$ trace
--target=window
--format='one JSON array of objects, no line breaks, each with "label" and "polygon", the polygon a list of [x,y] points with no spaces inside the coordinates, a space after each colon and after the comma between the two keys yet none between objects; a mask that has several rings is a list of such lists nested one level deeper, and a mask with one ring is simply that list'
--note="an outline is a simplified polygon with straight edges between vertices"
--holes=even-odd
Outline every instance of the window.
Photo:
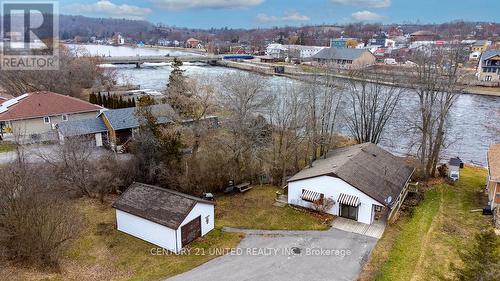
[{"label": "window", "polygon": [[63,114],[62,117],[62,121],[68,121],[68,115],[67,114]]},{"label": "window", "polygon": [[43,120],[44,124],[50,124],[51,123],[50,118],[51,117],[45,116],[47,117],[43,117]]}]

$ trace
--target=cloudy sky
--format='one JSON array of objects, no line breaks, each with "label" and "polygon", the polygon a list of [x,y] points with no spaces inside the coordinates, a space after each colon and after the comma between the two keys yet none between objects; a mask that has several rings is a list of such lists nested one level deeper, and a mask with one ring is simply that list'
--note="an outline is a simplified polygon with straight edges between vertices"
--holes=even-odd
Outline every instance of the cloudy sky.
[{"label": "cloudy sky", "polygon": [[60,11],[65,14],[77,14],[96,17],[109,17],[139,19],[145,19],[152,22],[185,27],[196,27],[200,28],[219,27],[247,28],[292,25],[296,26],[314,24],[329,24],[355,22],[372,22],[395,23],[415,22],[426,23],[439,23],[458,19],[484,21],[499,21],[500,0],[327,0],[59,0]]}]

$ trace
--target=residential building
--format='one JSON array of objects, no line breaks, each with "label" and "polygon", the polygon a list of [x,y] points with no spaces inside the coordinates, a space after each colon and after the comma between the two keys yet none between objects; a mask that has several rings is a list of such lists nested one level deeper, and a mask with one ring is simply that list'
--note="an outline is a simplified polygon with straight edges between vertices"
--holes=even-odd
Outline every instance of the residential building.
[{"label": "residential building", "polygon": [[269,44],[266,48],[266,55],[274,59],[282,59],[284,60],[287,56],[288,49],[284,45],[280,44],[272,43],[274,44]]},{"label": "residential building", "polygon": [[[90,140],[95,141],[95,146],[106,146],[115,151],[121,152],[125,151],[129,140],[137,133],[140,123],[136,107],[129,107],[120,109],[104,110],[95,118],[90,118],[83,120],[71,121],[57,125],[59,141],[62,142],[69,138],[78,137],[86,137]],[[195,121],[190,119],[180,120],[178,116],[169,104],[157,104],[150,106],[151,113],[156,117],[158,124],[165,126],[171,124],[175,121],[179,121],[184,126],[188,127],[195,122],[206,122],[208,127],[212,128],[218,126],[218,118],[214,116],[208,116],[200,120]]]},{"label": "residential building", "polygon": [[339,48],[325,48],[312,57],[313,61],[321,65],[325,65],[337,68],[353,69],[357,69],[367,67],[375,64],[376,58],[371,52],[365,49]]},{"label": "residential building", "polygon": [[205,235],[214,228],[215,215],[213,202],[171,190],[141,183],[133,183],[112,205],[116,212],[116,224],[118,230],[168,250],[174,253],[178,253],[188,244],[197,238]]},{"label": "residential building", "polygon": [[358,40],[354,38],[334,38],[330,40],[330,48],[356,48],[356,47],[358,44]]},{"label": "residential building", "polygon": [[491,41],[485,40],[478,40],[471,44],[470,49],[471,52],[477,52],[481,53],[485,51],[491,44]]},{"label": "residential building", "polygon": [[4,139],[12,139],[17,138],[17,140],[23,142],[52,141],[57,140],[57,136],[56,125],[59,123],[83,119],[93,118],[97,116],[103,108],[97,105],[72,97],[51,92],[44,91],[28,93],[1,103],[0,108],[0,136]]},{"label": "residential building", "polygon": [[476,75],[478,80],[482,81],[491,82],[500,82],[500,50],[487,50],[483,52],[483,53],[480,59]]},{"label": "residential building", "polygon": [[186,48],[199,48],[200,42],[200,40],[193,38],[188,38],[190,39],[186,40],[185,44]]},{"label": "residential building", "polygon": [[421,41],[434,41],[438,39],[438,35],[435,33],[431,31],[421,30],[423,31],[418,31],[411,34],[410,35],[410,39],[412,42]]},{"label": "residential building", "polygon": [[288,58],[308,59],[327,47],[313,46],[293,45],[285,45],[285,46],[288,50]]},{"label": "residential building", "polygon": [[487,189],[488,197],[488,204],[492,210],[500,206],[500,143],[498,144],[494,144],[490,145],[487,155],[488,167]]},{"label": "residential building", "polygon": [[362,223],[371,224],[378,220],[391,220],[398,211],[408,192],[408,184],[414,171],[413,167],[408,166],[403,158],[395,156],[374,144],[366,143],[330,151],[324,158],[314,161],[310,167],[306,167],[288,180],[288,203],[306,208],[314,208],[314,204],[320,204],[325,200],[333,201],[333,207],[326,211],[330,214],[351,219]]},{"label": "residential building", "polygon": [[123,36],[119,33],[118,32],[114,34],[111,39],[113,45],[123,45],[125,44],[125,40]]}]

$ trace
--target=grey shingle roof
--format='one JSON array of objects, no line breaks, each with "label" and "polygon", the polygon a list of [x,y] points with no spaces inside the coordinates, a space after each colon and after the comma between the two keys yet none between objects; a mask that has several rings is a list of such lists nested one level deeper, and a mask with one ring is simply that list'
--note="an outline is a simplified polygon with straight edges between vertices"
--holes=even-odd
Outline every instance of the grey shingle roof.
[{"label": "grey shingle roof", "polygon": [[353,60],[359,57],[364,53],[369,51],[365,49],[343,48],[325,48],[313,56],[311,56],[315,59],[329,59],[333,60],[340,59],[349,60]]},{"label": "grey shingle roof", "polygon": [[481,65],[484,65],[484,62],[489,59],[495,56],[500,56],[500,50],[488,50],[484,51],[481,57]]},{"label": "grey shingle roof", "polygon": [[[103,112],[104,115],[109,121],[114,130],[118,130],[125,129],[136,128],[140,126],[140,122],[136,115],[135,115],[137,108],[133,107],[132,108],[128,108],[109,110]],[[176,119],[177,117],[170,105],[166,104],[159,104],[151,106],[152,112],[156,117],[159,124],[169,123]]]},{"label": "grey shingle roof", "polygon": [[197,203],[213,204],[213,202],[171,190],[155,186],[135,182],[113,203],[113,207],[120,210],[140,217],[176,230]]},{"label": "grey shingle roof", "polygon": [[[329,153],[326,159],[321,159],[314,161],[312,167],[307,167],[288,180],[295,181],[326,175],[340,178],[382,204],[391,207],[397,197],[413,173],[414,169],[406,164],[403,158],[395,156],[374,144],[369,143],[365,143],[344,148],[337,149]],[[388,200],[389,196],[392,200]]]},{"label": "grey shingle roof", "polygon": [[98,117],[96,118],[92,118],[76,120],[71,120],[66,122],[62,122],[58,124],[58,129],[61,134],[67,137],[70,136],[85,135],[98,133],[107,132],[107,129],[102,119]]}]

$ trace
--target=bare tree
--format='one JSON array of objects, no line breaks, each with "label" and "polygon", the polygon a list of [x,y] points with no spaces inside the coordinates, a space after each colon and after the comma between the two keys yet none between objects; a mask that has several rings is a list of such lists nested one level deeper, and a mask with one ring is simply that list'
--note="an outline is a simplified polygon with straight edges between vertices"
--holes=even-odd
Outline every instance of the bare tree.
[{"label": "bare tree", "polygon": [[48,151],[43,151],[41,150],[37,152],[38,156],[42,159],[54,169],[56,175],[62,182],[67,189],[74,191],[78,193],[89,197],[93,197],[93,178],[96,167],[93,161],[97,158],[95,154],[96,152],[95,147],[90,139],[76,137],[67,139],[65,141],[59,148]]},{"label": "bare tree", "polygon": [[424,179],[435,175],[436,167],[440,159],[440,153],[445,144],[447,130],[449,125],[447,122],[450,111],[457,99],[463,88],[463,80],[464,73],[460,66],[465,61],[464,51],[461,46],[448,45],[443,47],[430,47],[415,52],[412,60],[415,64],[413,71],[414,79],[412,82],[412,86],[418,97],[417,119],[415,117],[414,128],[420,136],[418,144],[419,157]]},{"label": "bare tree", "polygon": [[301,90],[296,83],[291,84],[285,84],[280,87],[273,88],[274,98],[272,105],[270,117],[270,121],[273,131],[273,136],[272,157],[271,162],[273,178],[275,184],[285,184],[286,176],[290,168],[297,170],[299,169],[298,159],[300,158],[299,152],[306,138],[302,132],[305,127],[305,119],[306,113],[304,109],[305,105]]},{"label": "bare tree", "polygon": [[71,239],[75,238],[79,232],[81,224],[80,216],[76,215],[76,211],[70,203],[62,195],[56,194],[53,188],[53,178],[46,175],[51,173],[44,165],[31,166],[20,164],[0,169],[0,219],[0,252],[4,257],[33,265],[48,266],[56,266],[61,255]]},{"label": "bare tree", "polygon": [[[347,108],[348,112],[346,118],[346,124],[353,138],[359,143],[371,142],[375,144],[379,142],[386,125],[390,118],[392,118],[394,111],[400,100],[403,89],[395,86],[385,86],[380,83],[377,77],[374,81],[368,82],[365,80],[359,81],[351,80],[348,84],[347,89],[349,96],[349,104]],[[359,71],[351,73],[357,77],[363,77],[363,73]]]},{"label": "bare tree", "polygon": [[243,159],[245,154],[249,154],[253,160],[259,161],[259,148],[267,145],[270,139],[270,129],[264,118],[258,116],[265,112],[270,103],[270,97],[264,93],[264,88],[265,82],[262,77],[254,74],[243,73],[223,75],[220,79],[222,88],[221,97],[221,103],[223,108],[228,114],[228,119],[224,121],[224,126],[229,135],[220,139],[231,152],[234,165],[233,176],[237,180],[244,171]]},{"label": "bare tree", "polygon": [[334,143],[335,128],[341,102],[341,98],[339,90],[340,85],[328,74],[322,77],[315,75],[308,81],[304,83],[302,91],[304,92],[306,105],[305,109],[307,113],[306,118],[306,131],[308,138],[308,149],[311,159],[306,159],[306,162],[317,160],[318,155],[326,156],[327,152],[333,147]]}]

